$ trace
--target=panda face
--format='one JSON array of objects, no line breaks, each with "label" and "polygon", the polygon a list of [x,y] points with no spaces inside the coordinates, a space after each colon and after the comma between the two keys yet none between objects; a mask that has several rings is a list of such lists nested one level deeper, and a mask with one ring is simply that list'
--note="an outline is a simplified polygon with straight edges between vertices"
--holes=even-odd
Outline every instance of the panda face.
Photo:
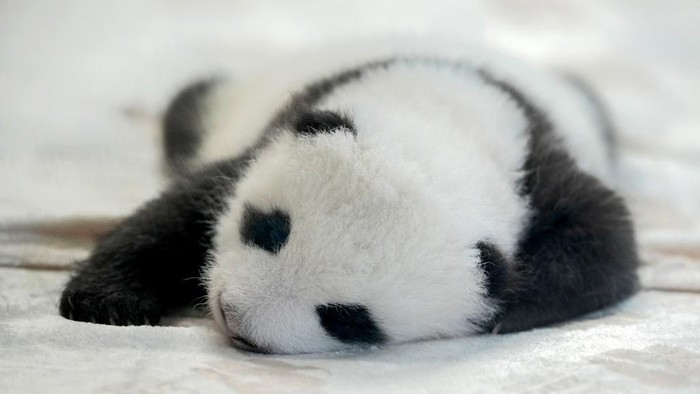
[{"label": "panda face", "polygon": [[[227,212],[219,218],[210,263],[206,273],[210,309],[217,323],[238,347],[260,352],[299,353],[338,350],[354,346],[404,342],[430,338],[462,336],[480,331],[480,325],[493,317],[496,307],[488,292],[478,244],[485,239],[497,239],[501,227],[513,233],[513,220],[487,221],[483,218],[504,210],[502,205],[488,211],[489,196],[469,199],[473,204],[454,206],[466,189],[479,196],[489,189],[473,189],[468,182],[458,186],[448,185],[436,193],[441,184],[452,180],[448,171],[444,179],[430,178],[419,163],[408,160],[405,148],[393,146],[372,130],[386,128],[386,117],[350,118],[337,111],[321,111],[301,118],[294,127],[278,134],[254,159],[230,200]],[[445,167],[460,165],[460,160],[445,160]],[[453,197],[441,191],[454,189]],[[355,130],[355,123],[362,125],[362,130]]]}]

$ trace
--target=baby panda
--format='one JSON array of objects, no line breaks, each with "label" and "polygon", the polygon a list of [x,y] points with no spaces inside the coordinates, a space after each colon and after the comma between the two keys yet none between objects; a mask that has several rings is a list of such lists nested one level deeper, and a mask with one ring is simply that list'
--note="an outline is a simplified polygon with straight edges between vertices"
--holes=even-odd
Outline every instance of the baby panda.
[{"label": "baby panda", "polygon": [[635,292],[638,260],[631,221],[623,200],[611,189],[615,139],[602,107],[585,85],[554,75],[543,74],[513,60],[475,49],[392,51],[329,50],[245,79],[211,78],[188,87],[173,100],[164,118],[164,152],[173,184],[102,238],[86,262],[81,263],[62,294],[59,313],[73,320],[116,325],[156,324],[167,309],[206,299],[212,317],[237,348],[264,353],[302,353],[486,333],[509,333],[564,321],[616,303]]}]

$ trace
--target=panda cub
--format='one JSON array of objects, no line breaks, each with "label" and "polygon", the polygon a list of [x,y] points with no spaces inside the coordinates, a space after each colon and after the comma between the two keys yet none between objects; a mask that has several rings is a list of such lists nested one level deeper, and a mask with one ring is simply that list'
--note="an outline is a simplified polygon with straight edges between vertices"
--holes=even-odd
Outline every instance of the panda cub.
[{"label": "panda cub", "polygon": [[69,281],[60,301],[60,314],[72,320],[119,325],[156,324],[167,309],[206,299],[212,316],[237,348],[264,353],[300,353],[330,351],[361,345],[393,343],[487,333],[508,333],[564,321],[618,302],[635,292],[638,260],[631,221],[624,201],[611,189],[614,154],[613,136],[601,105],[583,84],[539,72],[512,60],[476,50],[408,52],[404,51],[320,53],[249,79],[209,79],[188,87],[175,98],[164,116],[164,152],[173,184],[106,235]]}]

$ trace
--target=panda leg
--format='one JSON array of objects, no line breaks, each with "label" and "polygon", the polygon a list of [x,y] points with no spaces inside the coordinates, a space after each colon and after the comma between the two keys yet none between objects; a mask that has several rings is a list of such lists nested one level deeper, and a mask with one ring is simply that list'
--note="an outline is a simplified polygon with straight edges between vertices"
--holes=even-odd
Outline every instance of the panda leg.
[{"label": "panda leg", "polygon": [[217,163],[190,175],[184,176],[157,198],[147,203],[105,236],[97,245],[87,260],[81,263],[63,291],[60,303],[60,312],[63,316],[74,320],[118,325],[141,324],[156,324],[165,308],[188,304],[205,294],[200,283],[200,271],[212,242],[211,236],[216,216],[225,209],[225,197],[231,192],[245,159]]},{"label": "panda leg", "polygon": [[529,123],[530,151],[524,165],[525,175],[520,186],[523,194],[528,197],[533,214],[529,224],[521,236],[516,255],[516,273],[508,280],[511,284],[499,298],[503,303],[503,311],[492,324],[501,332],[520,331],[573,318],[613,304],[631,295],[637,287],[638,258],[630,214],[623,200],[596,178],[582,171],[560,144],[546,115],[512,84],[495,78],[482,70],[484,80],[502,91],[518,105]]},{"label": "panda leg", "polygon": [[515,288],[506,300],[507,306],[500,322],[500,332],[519,331],[576,317],[611,305],[631,295],[636,289],[638,260],[632,225],[627,208],[621,198],[601,184],[597,179],[575,169],[565,153],[556,151],[544,156],[546,161],[541,162],[537,175],[530,176],[531,202],[535,214],[520,244],[516,258],[522,268],[521,288]]},{"label": "panda leg", "polygon": [[162,125],[165,162],[167,171],[170,175],[182,174],[191,169],[192,160],[196,157],[197,152],[205,136],[203,121],[206,109],[206,100],[212,89],[220,80],[211,78],[194,83],[181,90],[172,101],[166,111]]}]

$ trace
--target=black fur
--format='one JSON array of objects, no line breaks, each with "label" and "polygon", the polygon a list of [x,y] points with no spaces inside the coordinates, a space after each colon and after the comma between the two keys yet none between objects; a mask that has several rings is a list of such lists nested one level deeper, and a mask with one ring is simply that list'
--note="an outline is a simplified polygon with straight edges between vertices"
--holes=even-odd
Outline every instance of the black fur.
[{"label": "black fur", "polygon": [[355,134],[355,129],[352,122],[345,116],[332,111],[313,111],[302,114],[294,125],[294,130],[301,135],[311,136],[320,133],[325,133],[339,131],[349,132]]},{"label": "black fur", "polygon": [[596,179],[578,169],[574,161],[564,150],[553,132],[551,123],[542,112],[526,99],[522,93],[507,82],[498,80],[482,71],[484,80],[505,92],[519,107],[527,117],[530,136],[529,151],[524,167],[525,175],[521,181],[521,193],[529,198],[534,214],[521,238],[515,258],[518,269],[520,288],[511,288],[504,300],[504,309],[495,322],[502,333],[524,330],[569,319],[613,304],[631,295],[637,288],[636,270],[638,265],[633,229],[628,211],[622,199]]},{"label": "black fur", "polygon": [[59,309],[62,316],[75,320],[120,325],[156,324],[165,309],[191,303],[205,295],[200,283],[200,271],[211,243],[214,219],[225,209],[224,197],[232,192],[236,182],[258,151],[264,147],[283,124],[293,125],[299,115],[307,112],[320,100],[338,86],[360,77],[366,65],[314,83],[292,98],[290,102],[274,119],[258,142],[239,157],[213,164],[192,173],[188,161],[200,145],[203,132],[199,115],[201,101],[218,80],[214,79],[194,84],[181,92],[167,110],[164,120],[164,148],[171,173],[180,176],[172,186],[157,198],[144,205],[100,241],[88,259],[80,264],[62,293]]},{"label": "black fur", "polygon": [[193,157],[200,145],[205,131],[202,124],[202,103],[213,87],[219,81],[215,79],[209,79],[192,84],[181,91],[173,100],[166,111],[163,121],[164,153],[169,172],[174,175],[187,170],[187,162]]},{"label": "black fur", "polygon": [[119,325],[157,323],[161,315],[166,308],[187,304],[204,295],[199,280],[201,267],[210,246],[214,220],[225,208],[224,197],[232,193],[233,187],[247,162],[246,158],[215,163],[202,170],[182,178],[158,197],[146,204],[102,239],[87,260],[80,264],[61,295],[60,311],[63,316],[76,320]]},{"label": "black fur", "polygon": [[366,72],[371,70],[385,68],[392,64],[396,60],[392,59],[371,62],[340,72],[330,77],[318,81],[309,85],[299,93],[295,94],[289,102],[273,119],[270,125],[269,129],[276,129],[282,126],[293,126],[299,123],[302,116],[314,111],[314,107],[324,98],[343,85],[356,81],[362,77]]},{"label": "black fur", "polygon": [[346,343],[361,344],[376,344],[385,341],[386,336],[376,324],[367,308],[358,304],[329,304],[316,306],[316,311],[319,317],[321,324],[328,334],[342,342]]},{"label": "black fur", "polygon": [[[205,84],[182,93],[171,106],[165,120],[166,155],[173,170],[182,174],[181,178],[158,198],[145,205],[101,241],[86,262],[81,264],[63,292],[60,309],[62,315],[77,320],[116,324],[155,324],[165,308],[189,303],[205,294],[199,283],[200,270],[211,243],[214,219],[225,209],[225,196],[233,194],[234,185],[256,153],[281,126],[291,127],[303,123],[301,116],[312,112],[320,100],[340,85],[356,80],[368,69],[388,66],[392,59],[358,67],[312,84],[294,97],[275,117],[259,142],[240,157],[214,164],[189,175],[186,163],[198,146],[202,134],[196,114],[201,99],[211,85]],[[495,246],[484,243],[480,246],[484,267],[489,278],[489,292],[504,307],[495,322],[503,332],[522,330],[571,318],[611,304],[628,296],[635,290],[637,259],[633,233],[627,209],[620,198],[594,178],[580,171],[558,141],[546,116],[513,87],[482,72],[484,79],[510,96],[529,120],[530,144],[519,191],[530,199],[534,214],[521,239],[513,264],[508,264]],[[354,343],[379,343],[386,338],[364,306],[331,304],[316,307],[323,328],[338,340]],[[254,230],[247,239],[270,250],[278,250],[282,236],[259,237]],[[271,228],[280,227],[280,217],[273,215],[275,224]],[[512,272],[506,266],[519,268]]]},{"label": "black fur", "polygon": [[250,205],[247,205],[244,213],[240,231],[241,238],[243,242],[251,246],[257,247],[274,254],[278,253],[286,242],[290,232],[291,226],[291,221],[289,215],[285,212],[278,210],[268,213],[263,212]]},{"label": "black fur", "polygon": [[489,242],[482,241],[477,244],[480,254],[481,267],[486,273],[488,297],[500,299],[504,291],[508,288],[510,279],[509,268],[509,263],[500,250],[493,244]]}]

